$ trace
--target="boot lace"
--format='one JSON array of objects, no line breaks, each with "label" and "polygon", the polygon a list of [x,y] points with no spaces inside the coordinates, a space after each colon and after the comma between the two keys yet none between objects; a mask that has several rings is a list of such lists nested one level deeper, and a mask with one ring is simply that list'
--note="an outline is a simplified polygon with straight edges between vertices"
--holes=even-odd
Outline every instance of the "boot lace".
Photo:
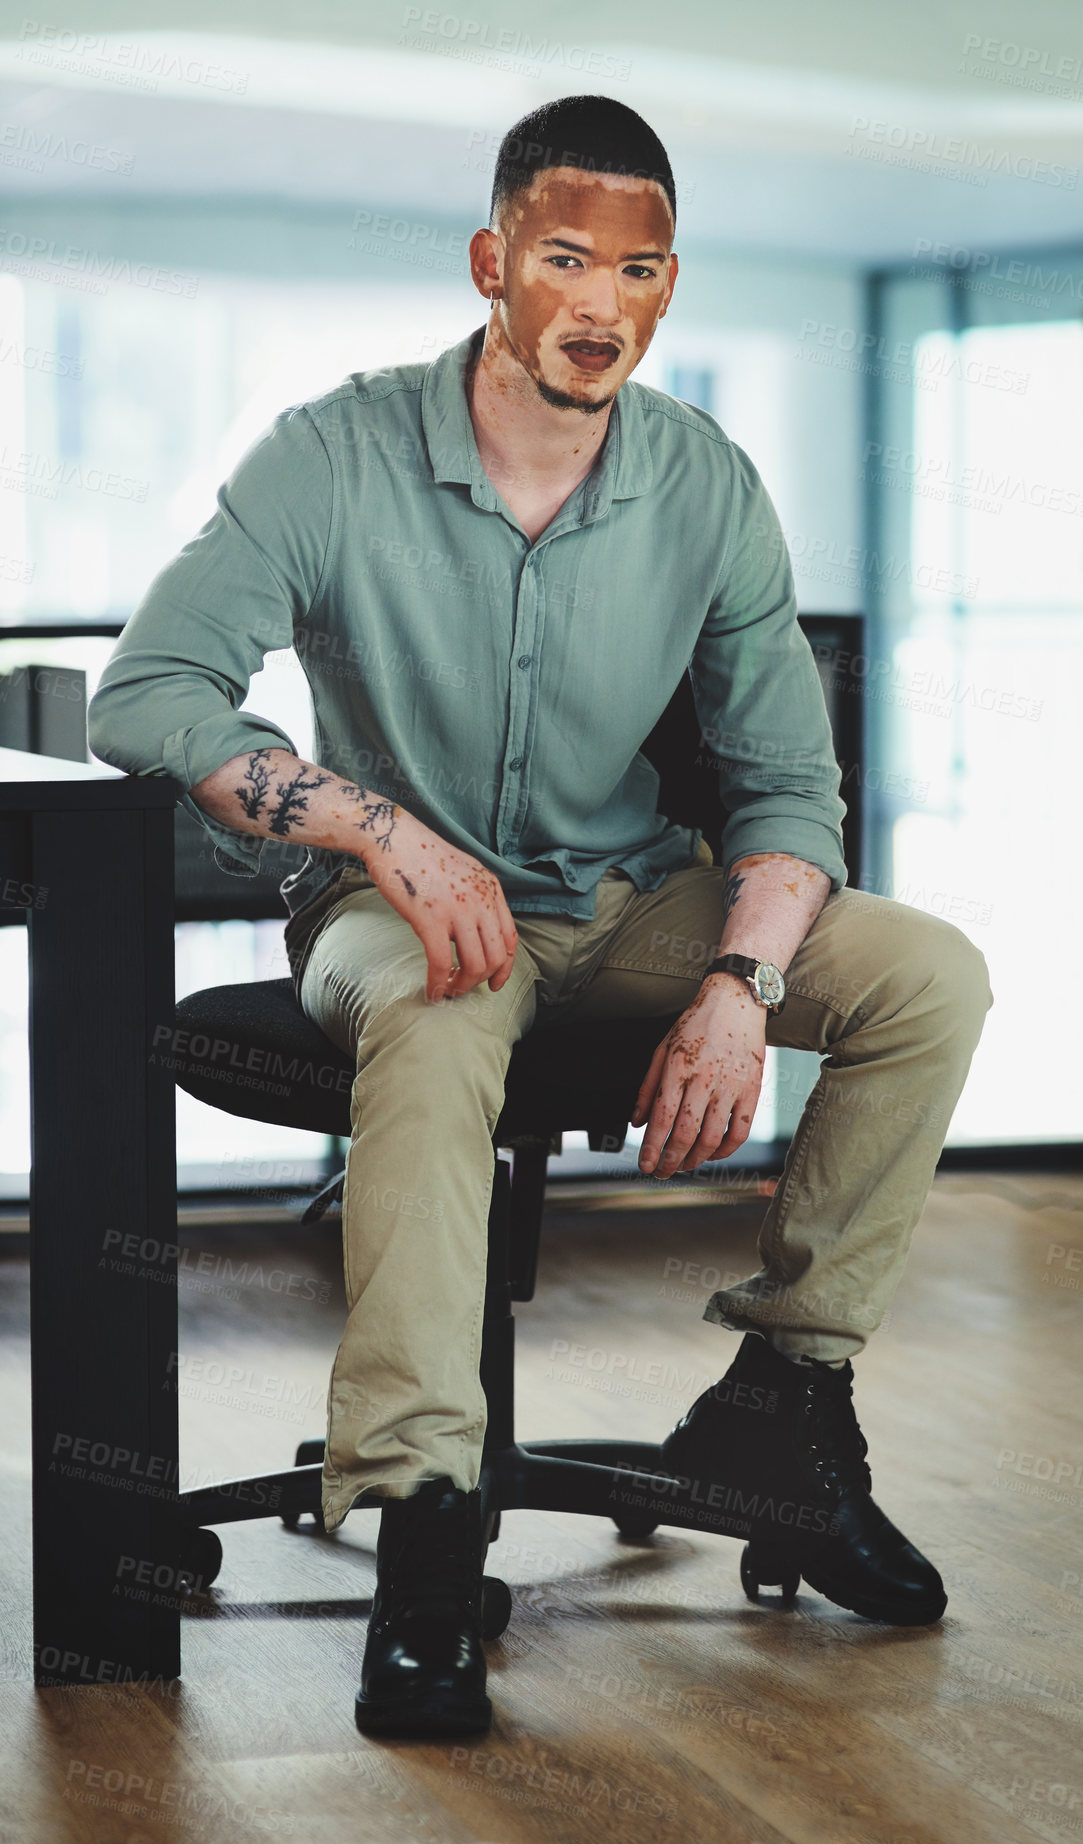
[{"label": "boot lace", "polygon": [[816,1471],[836,1495],[849,1487],[871,1492],[871,1473],[866,1460],[868,1445],[858,1423],[852,1399],[853,1389],[853,1368],[847,1363],[843,1370],[818,1365],[805,1386],[804,1412],[811,1420],[811,1437],[808,1447]]}]

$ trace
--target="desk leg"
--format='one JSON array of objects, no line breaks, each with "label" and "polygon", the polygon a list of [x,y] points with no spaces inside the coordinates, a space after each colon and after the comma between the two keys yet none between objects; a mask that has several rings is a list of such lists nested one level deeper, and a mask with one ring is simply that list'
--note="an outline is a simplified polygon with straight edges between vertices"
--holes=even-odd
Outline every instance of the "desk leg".
[{"label": "desk leg", "polygon": [[46,901],[29,911],[32,1164],[30,1205],[35,1682],[43,1686],[176,1679],[180,1672],[180,1599],[168,1576],[178,1484],[175,1088],[167,1051],[174,1010],[173,810],[164,810],[37,813],[31,823],[32,876]]}]

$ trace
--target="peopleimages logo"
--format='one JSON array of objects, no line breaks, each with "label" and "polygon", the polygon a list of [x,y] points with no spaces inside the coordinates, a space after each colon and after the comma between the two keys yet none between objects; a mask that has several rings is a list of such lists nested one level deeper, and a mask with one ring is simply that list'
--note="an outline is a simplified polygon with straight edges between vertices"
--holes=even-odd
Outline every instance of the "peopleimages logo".
[{"label": "peopleimages logo", "polygon": [[409,5],[403,15],[403,40],[421,48],[449,50],[454,47],[462,53],[489,54],[490,58],[518,58],[537,67],[561,68],[593,77],[628,80],[631,64],[599,49],[545,38],[534,39],[528,32],[508,27],[492,28],[489,23],[454,13]]},{"label": "peopleimages logo", "polygon": [[863,449],[861,478],[887,485],[900,483],[931,498],[955,500],[978,496],[981,510],[1000,510],[1002,505],[1013,502],[1074,516],[1083,516],[1083,493],[1057,484],[977,464],[956,468],[951,456],[938,453],[926,453],[868,441]]},{"label": "peopleimages logo", "polygon": [[[991,280],[1032,289],[1037,293],[1050,297],[1066,292],[1083,301],[1083,277],[1068,271],[1044,270],[1035,262],[1004,258],[998,253],[919,238],[915,242],[913,254],[915,259],[924,257],[930,266],[929,274],[948,269],[960,278],[969,278],[969,285],[976,286]],[[921,273],[912,269],[910,274]]]},{"label": "peopleimages logo", "polygon": [[24,18],[19,36],[23,42],[16,53],[22,60],[62,68],[87,70],[112,82],[153,92],[162,80],[187,82],[205,88],[241,95],[247,92],[249,74],[227,66],[211,63],[159,44],[149,45],[104,34],[81,33],[53,24]]},{"label": "peopleimages logo", "polygon": [[129,259],[101,255],[97,252],[38,235],[31,235],[19,230],[0,226],[0,255],[8,258],[40,263],[44,274],[50,264],[58,273],[69,272],[95,284],[102,281],[127,283],[193,299],[198,289],[198,277],[144,262],[133,262]]},{"label": "peopleimages logo", "polygon": [[18,166],[34,171],[44,171],[45,161],[60,160],[101,171],[129,174],[134,170],[134,156],[122,150],[77,138],[71,139],[60,131],[36,128],[24,123],[0,123],[0,159],[5,164]]},{"label": "peopleimages logo", "polygon": [[1059,82],[1078,81],[1083,73],[1083,60],[1079,56],[1055,55],[1046,49],[983,36],[979,33],[967,33],[963,46],[964,54],[970,56],[976,54],[983,60],[1023,74],[1047,76]]},{"label": "peopleimages logo", "polygon": [[[990,177],[1013,177],[1073,190],[1078,182],[1079,168],[981,144],[958,136],[944,136],[936,131],[864,117],[853,117],[846,154],[897,161],[924,170],[939,170],[944,176],[964,179],[969,183],[984,186]],[[870,145],[859,146],[857,136]]]}]

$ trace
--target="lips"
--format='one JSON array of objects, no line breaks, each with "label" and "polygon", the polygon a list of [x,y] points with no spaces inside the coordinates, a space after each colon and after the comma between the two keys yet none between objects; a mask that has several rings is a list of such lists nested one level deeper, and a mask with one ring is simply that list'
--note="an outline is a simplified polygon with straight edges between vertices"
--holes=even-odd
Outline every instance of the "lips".
[{"label": "lips", "polygon": [[572,363],[581,369],[592,371],[600,371],[609,367],[619,356],[619,349],[611,342],[583,338],[566,344],[562,348]]}]

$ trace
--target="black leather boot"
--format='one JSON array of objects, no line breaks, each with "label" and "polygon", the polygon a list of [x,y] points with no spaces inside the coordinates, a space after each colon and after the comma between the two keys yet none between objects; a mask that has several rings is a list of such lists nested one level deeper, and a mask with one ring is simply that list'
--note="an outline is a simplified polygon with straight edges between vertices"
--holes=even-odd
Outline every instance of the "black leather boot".
[{"label": "black leather boot", "polygon": [[940,1574],[885,1516],[872,1498],[866,1446],[852,1405],[852,1365],[836,1369],[820,1362],[795,1362],[777,1352],[763,1336],[749,1333],[728,1372],[696,1401],[662,1444],[660,1473],[672,1482],[662,1489],[695,1512],[702,1527],[749,1539],[740,1566],[745,1591],[755,1600],[760,1585],[780,1585],[787,1596],[794,1595],[801,1577],[830,1600],[867,1618],[908,1626],[936,1622],[945,1610],[946,1596]]},{"label": "black leather boot", "polygon": [[479,1488],[467,1493],[444,1477],[425,1480],[413,1495],[383,1503],[377,1546],[377,1579],[355,1707],[357,1727],[365,1733],[405,1736],[443,1736],[487,1730],[492,1720],[481,1631],[483,1547]]}]

